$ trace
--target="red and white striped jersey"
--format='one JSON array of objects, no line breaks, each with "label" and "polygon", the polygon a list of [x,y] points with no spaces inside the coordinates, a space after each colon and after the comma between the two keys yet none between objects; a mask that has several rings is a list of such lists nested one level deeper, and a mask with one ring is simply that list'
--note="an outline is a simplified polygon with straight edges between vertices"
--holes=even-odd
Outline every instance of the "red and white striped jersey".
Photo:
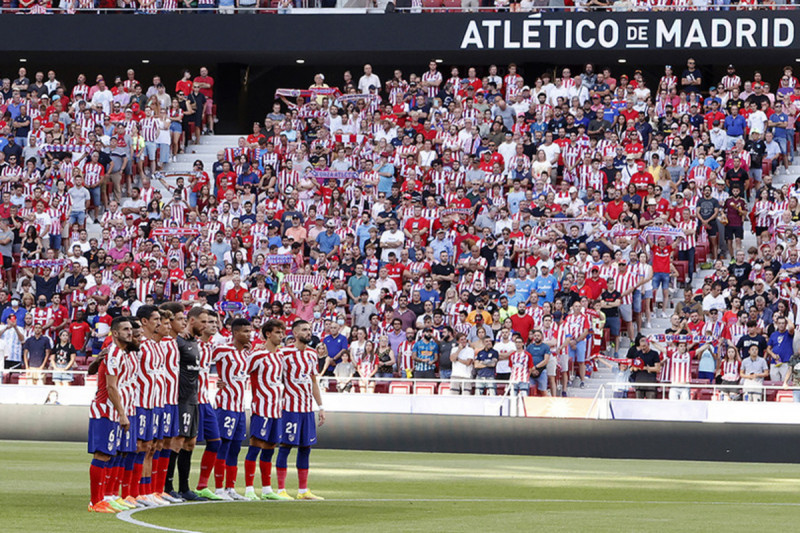
[{"label": "red and white striped jersey", "polygon": [[244,403],[246,384],[248,374],[247,367],[247,359],[250,351],[236,349],[233,345],[214,346],[211,362],[215,363],[219,380],[225,383],[225,387],[218,389],[216,397],[216,408],[237,412],[245,412],[245,407]]},{"label": "red and white striped jersey", "polygon": [[285,387],[284,392],[284,410],[291,412],[313,412],[313,385],[317,370],[317,353],[314,349],[308,348],[301,350],[294,346],[282,348],[281,353],[284,364],[283,382]]},{"label": "red and white striped jersey", "polygon": [[164,367],[164,387],[162,392],[164,405],[178,405],[178,384],[180,369],[180,359],[178,347],[176,340],[171,337],[165,337],[158,343],[163,355]]},{"label": "red and white striped jersey", "polygon": [[140,363],[140,355],[139,351],[133,352],[124,351],[123,358],[125,369],[125,375],[120,386],[120,394],[123,401],[126,416],[131,417],[135,415],[136,407],[139,402],[140,391],[137,380],[138,370]]},{"label": "red and white striped jersey", "polygon": [[119,421],[119,415],[113,405],[108,396],[107,383],[107,376],[115,376],[117,379],[117,384],[118,390],[121,386],[121,382],[126,378],[126,370],[123,350],[119,348],[116,344],[112,344],[107,355],[101,363],[98,371],[97,390],[95,396],[90,405],[90,419],[108,418],[112,421]]},{"label": "red and white striped jersey", "polygon": [[413,372],[414,367],[413,354],[413,349],[414,341],[409,341],[405,340],[398,346],[397,361],[398,369],[404,376],[406,370],[410,370]]},{"label": "red and white striped jersey", "polygon": [[742,82],[740,76],[733,74],[735,75],[727,75],[722,78],[720,82],[720,85],[723,91],[730,92],[733,88],[742,86]]},{"label": "red and white striped jersey", "polygon": [[250,354],[247,363],[247,371],[250,376],[252,395],[252,403],[251,408],[252,414],[267,418],[280,418],[282,414],[283,374],[283,359],[280,351],[272,352],[265,350],[260,350]]},{"label": "red and white striped jersey", "polygon": [[159,376],[161,375],[164,363],[163,353],[159,342],[148,339],[141,343],[140,350],[140,363],[138,367],[137,378],[137,385],[139,389],[139,394],[137,406],[147,409],[152,409],[157,406],[157,402],[160,391],[159,382]]},{"label": "red and white striped jersey", "polygon": [[[429,82],[442,81],[442,76],[439,71],[435,71],[431,72],[430,70],[425,72],[422,76],[422,81]],[[441,82],[438,88],[434,86],[426,88],[426,94],[428,98],[434,98],[442,87]]]},{"label": "red and white striped jersey", "polygon": [[[692,249],[696,246],[696,234],[692,233],[691,235],[687,235],[683,238],[678,240],[677,249],[681,251]],[[689,219],[681,222],[678,226],[680,229],[692,232],[696,230],[697,226],[697,221]]]},{"label": "red and white striped jersey", "polygon": [[529,381],[530,371],[533,367],[533,360],[530,354],[526,350],[516,351],[509,356],[509,365],[511,369],[510,382],[513,383],[524,383]]},{"label": "red and white striped jersey", "polygon": [[158,118],[152,117],[146,117],[140,123],[140,127],[142,136],[146,142],[154,142],[157,140],[161,126],[161,122]]},{"label": "red and white striped jersey", "polygon": [[198,363],[200,370],[198,374],[198,404],[211,404],[209,393],[209,376],[211,369],[214,345],[210,342],[198,341],[199,351],[200,355]]},{"label": "red and white striped jersey", "polygon": [[283,170],[278,173],[277,182],[278,190],[282,191],[286,189],[286,187],[290,185],[294,188],[299,182],[301,177],[299,173],[295,170]]},{"label": "red and white striped jersey", "polygon": [[566,334],[572,335],[572,338],[575,339],[582,335],[585,331],[591,333],[591,323],[588,317],[589,316],[584,313],[577,314],[571,313],[564,318],[562,327],[566,328]]},{"label": "red and white striped jersey", "polygon": [[659,84],[659,89],[664,88],[670,89],[669,88],[677,86],[678,79],[676,75],[666,76],[666,75],[661,77]]},{"label": "red and white striped jersey", "polygon": [[740,374],[741,362],[737,359],[731,361],[726,358],[721,364],[721,374],[722,380],[729,381],[738,382],[740,378]]},{"label": "red and white striped jersey", "polygon": [[35,307],[32,312],[33,321],[33,325],[39,324],[43,326],[54,319],[54,313],[52,308],[45,308]]},{"label": "red and white striped jersey", "polygon": [[506,100],[510,97],[513,92],[513,88],[515,88],[518,80],[522,79],[521,75],[515,74],[509,74],[505,76],[504,75],[502,83],[505,90]]},{"label": "red and white striped jersey", "polygon": [[[638,273],[630,269],[626,269],[625,273],[615,272],[613,276],[614,284],[615,289],[621,293],[621,294],[633,288],[638,282]],[[621,298],[621,305],[632,305],[633,292]]]},{"label": "red and white striped jersey", "polygon": [[682,353],[675,349],[667,349],[667,357],[669,360],[669,372],[670,382],[674,384],[683,384],[691,382],[691,354],[687,352]]},{"label": "red and white striped jersey", "polygon": [[84,165],[83,173],[84,171],[84,186],[87,188],[92,188],[98,185],[105,173],[104,167],[101,164],[89,162]]}]

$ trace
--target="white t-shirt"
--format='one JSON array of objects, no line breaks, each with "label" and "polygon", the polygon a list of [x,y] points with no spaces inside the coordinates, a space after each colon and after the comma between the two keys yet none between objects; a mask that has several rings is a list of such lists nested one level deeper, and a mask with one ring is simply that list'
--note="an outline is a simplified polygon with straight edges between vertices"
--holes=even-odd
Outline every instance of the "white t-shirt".
[{"label": "white t-shirt", "polygon": [[458,352],[457,361],[452,363],[452,372],[451,376],[459,378],[468,379],[472,378],[472,371],[473,367],[472,363],[466,365],[465,361],[472,359],[474,359],[474,349],[468,346]]},{"label": "white t-shirt", "polygon": [[499,342],[494,344],[494,348],[498,353],[500,357],[495,368],[496,374],[511,373],[511,370],[508,359],[502,359],[503,355],[513,353],[516,349],[515,343],[511,341],[506,342]]},{"label": "white t-shirt", "polygon": [[[405,241],[405,234],[399,229],[393,232],[387,230],[382,233],[380,240],[380,244],[382,249],[381,259],[384,263],[389,261],[389,253],[393,251],[399,260],[400,250]],[[402,246],[398,248],[387,248],[386,245],[392,243],[398,243]]]},{"label": "white t-shirt", "polygon": [[374,73],[368,76],[366,75],[362,75],[359,81],[358,86],[359,91],[361,94],[365,94],[369,93],[369,86],[374,86],[379,90],[381,86],[379,77]]}]

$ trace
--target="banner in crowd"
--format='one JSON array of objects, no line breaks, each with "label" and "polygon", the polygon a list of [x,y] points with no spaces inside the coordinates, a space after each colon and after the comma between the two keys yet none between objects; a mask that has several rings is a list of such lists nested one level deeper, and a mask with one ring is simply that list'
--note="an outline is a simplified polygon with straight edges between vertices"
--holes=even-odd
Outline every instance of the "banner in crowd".
[{"label": "banner in crowd", "polygon": [[459,215],[466,216],[471,214],[472,210],[468,208],[451,208],[447,209],[444,209],[439,212],[442,217],[450,215]]},{"label": "banner in crowd", "polygon": [[604,222],[598,218],[552,218],[547,222],[562,224],[569,226],[579,224],[596,224]]},{"label": "banner in crowd", "polygon": [[23,267],[42,268],[46,267],[55,268],[59,268],[71,264],[71,260],[64,258],[66,259],[44,260],[24,260],[20,261],[20,266]]},{"label": "banner in crowd", "polygon": [[321,287],[326,283],[326,279],[324,276],[318,275],[291,274],[284,277],[283,281],[288,284],[294,287],[299,287],[301,288],[309,284],[316,287]]},{"label": "banner in crowd", "polygon": [[290,264],[294,257],[290,254],[271,254],[265,256],[265,263],[269,265],[286,264]]},{"label": "banner in crowd", "polygon": [[177,171],[172,172],[157,172],[152,176],[156,179],[176,178],[182,177],[186,179],[199,177],[201,173],[194,171],[182,171],[184,172]]},{"label": "banner in crowd", "polygon": [[329,179],[334,179],[338,181],[355,180],[360,180],[360,174],[355,171],[326,171],[316,170],[312,171],[312,175],[321,183]]},{"label": "banner in crowd", "polygon": [[376,94],[346,94],[338,97],[335,102],[338,105],[345,103],[355,103],[359,100],[362,99],[366,101],[380,100],[380,96]]},{"label": "banner in crowd", "polygon": [[656,238],[656,239],[663,236],[669,239],[685,238],[685,234],[682,229],[669,226],[648,226],[642,230],[640,238],[645,241],[651,237]]},{"label": "banner in crowd", "polygon": [[613,229],[605,231],[596,232],[591,235],[594,237],[603,237],[607,238],[624,237],[639,237],[642,230],[636,229]]},{"label": "banner in crowd", "polygon": [[653,342],[657,342],[661,343],[670,342],[677,343],[684,342],[692,344],[697,343],[712,343],[716,341],[715,337],[710,335],[705,335],[689,334],[685,335],[669,334],[654,334],[648,336],[648,339]]},{"label": "banner in crowd", "polygon": [[334,141],[338,143],[360,145],[364,144],[369,138],[369,136],[360,134],[334,134],[333,137]]},{"label": "banner in crowd", "polygon": [[300,89],[292,89],[280,88],[275,91],[275,96],[277,97],[281,96],[294,98],[301,97],[308,98],[316,96],[339,96],[341,93],[338,88],[322,88]]},{"label": "banner in crowd", "polygon": [[164,227],[160,228],[155,228],[151,230],[150,235],[152,237],[164,237],[169,236],[186,237],[199,235],[199,231],[193,228],[179,227]]},{"label": "banner in crowd", "polygon": [[234,301],[220,301],[215,305],[215,309],[221,313],[230,312],[234,312],[241,311],[244,307],[243,303]]},{"label": "banner in crowd", "polygon": [[93,145],[83,145],[71,143],[65,144],[46,144],[41,146],[38,151],[39,156],[43,156],[45,153],[52,152],[88,153],[94,150]]}]

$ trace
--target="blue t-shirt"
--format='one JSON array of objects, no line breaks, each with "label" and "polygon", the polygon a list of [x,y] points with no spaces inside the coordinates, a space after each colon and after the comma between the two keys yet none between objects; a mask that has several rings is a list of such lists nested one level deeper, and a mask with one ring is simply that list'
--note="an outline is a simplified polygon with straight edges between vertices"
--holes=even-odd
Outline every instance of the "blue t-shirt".
[{"label": "blue t-shirt", "polygon": [[534,365],[536,365],[544,361],[546,355],[550,353],[550,349],[548,345],[544,343],[537,344],[533,343],[526,348],[527,352],[531,355]]},{"label": "blue t-shirt", "polygon": [[787,331],[782,332],[776,331],[769,336],[768,345],[776,355],[780,357],[781,362],[787,363],[793,354],[792,338]]},{"label": "blue t-shirt", "polygon": [[553,302],[555,292],[558,287],[558,283],[556,277],[551,274],[545,277],[539,276],[534,281],[533,290],[539,293],[542,302]]},{"label": "blue t-shirt", "polygon": [[[343,351],[348,350],[348,342],[346,337],[340,334],[335,337],[329,335],[324,338],[323,342],[327,349],[329,357],[333,359],[334,357],[341,356]],[[335,362],[330,366],[335,366],[336,361]]]},{"label": "blue t-shirt", "polygon": [[378,170],[379,173],[391,173],[391,176],[388,177],[384,176],[380,176],[377,189],[379,193],[382,192],[389,196],[391,193],[391,189],[394,182],[394,165],[387,163]]},{"label": "blue t-shirt", "polygon": [[[482,350],[478,352],[475,358],[476,360],[486,364],[492,361],[499,361],[499,355],[497,351],[493,349],[488,350]],[[495,367],[479,368],[476,373],[477,377],[486,378],[490,378],[495,377]]]},{"label": "blue t-shirt", "polygon": [[[784,127],[780,127],[774,126],[772,129],[775,139],[787,138],[787,129]],[[784,113],[774,113],[768,118],[772,122],[788,122],[788,116]]]},{"label": "blue t-shirt", "polygon": [[534,283],[532,280],[525,278],[527,279],[516,279],[514,283],[516,290],[516,294],[522,299],[519,301],[527,301],[533,288]]},{"label": "blue t-shirt", "polygon": [[439,352],[439,348],[437,343],[431,339],[430,342],[420,338],[414,345],[412,349],[414,355],[419,358],[424,360],[426,362],[421,362],[415,361],[415,370],[422,371],[435,370],[434,359]]},{"label": "blue t-shirt", "polygon": [[330,253],[335,247],[341,245],[341,240],[338,234],[334,233],[328,236],[327,231],[317,234],[316,241],[319,245],[320,251],[326,254]]}]

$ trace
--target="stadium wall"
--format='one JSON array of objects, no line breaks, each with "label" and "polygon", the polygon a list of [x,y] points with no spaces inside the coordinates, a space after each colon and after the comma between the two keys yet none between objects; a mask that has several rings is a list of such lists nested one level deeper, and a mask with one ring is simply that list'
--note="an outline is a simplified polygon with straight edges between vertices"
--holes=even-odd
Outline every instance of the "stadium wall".
[{"label": "stadium wall", "polygon": [[[800,462],[796,444],[800,431],[796,425],[634,421],[574,420],[529,418],[346,413],[328,413],[328,422],[319,432],[320,447],[335,449],[560,456],[584,457],[720,461],[752,461],[757,458],[761,462],[790,463]],[[0,406],[0,440],[48,440],[85,442],[88,428],[87,411],[84,406],[4,405]]]},{"label": "stadium wall", "polygon": [[484,13],[344,15],[340,14],[235,16],[219,15],[160,15],[156,17],[113,15],[29,17],[1,17],[0,26],[6,55],[24,54],[28,59],[33,53],[52,59],[53,51],[79,53],[83,61],[100,54],[118,59],[135,55],[153,61],[166,61],[179,57],[185,62],[197,59],[257,63],[293,64],[298,59],[322,59],[337,64],[348,63],[364,55],[414,58],[416,63],[443,53],[448,63],[464,57],[475,63],[485,59],[513,58],[517,62],[532,62],[543,53],[547,62],[635,60],[643,64],[653,60],[652,51],[701,53],[706,60],[717,58],[727,62],[735,57],[737,63],[762,63],[767,52],[771,61],[787,62],[796,58],[800,40],[800,11],[765,11],[610,13],[546,13],[542,14]]}]

